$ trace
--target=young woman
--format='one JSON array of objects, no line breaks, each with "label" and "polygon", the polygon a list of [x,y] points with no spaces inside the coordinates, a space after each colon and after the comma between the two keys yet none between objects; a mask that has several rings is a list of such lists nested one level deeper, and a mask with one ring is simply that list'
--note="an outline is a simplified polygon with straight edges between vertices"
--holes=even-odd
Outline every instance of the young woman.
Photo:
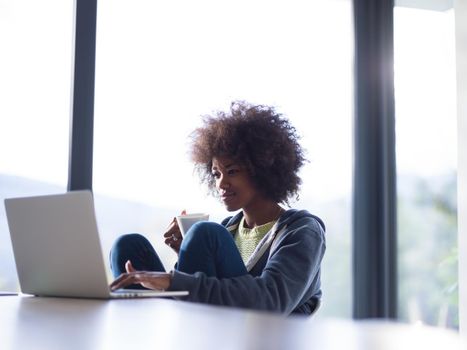
[{"label": "young woman", "polygon": [[207,184],[212,193],[220,198],[229,212],[240,211],[219,224],[211,222],[199,222],[190,228],[183,239],[175,218],[164,235],[165,241],[178,255],[177,267],[167,274],[154,249],[144,236],[137,234],[124,235],[115,242],[111,252],[111,265],[115,280],[111,285],[111,289],[140,286],[151,289],[172,290],[189,290],[189,296],[181,298],[190,301],[278,312],[285,314],[297,313],[310,315],[316,310],[322,294],[320,286],[320,266],[325,250],[324,224],[319,218],[304,210],[285,209],[281,204],[288,205],[288,200],[297,196],[301,180],[297,174],[305,161],[303,151],[298,142],[298,135],[287,119],[270,107],[253,105],[243,102],[233,102],[229,112],[220,112],[204,119],[204,126],[193,132],[191,154],[202,181]]}]

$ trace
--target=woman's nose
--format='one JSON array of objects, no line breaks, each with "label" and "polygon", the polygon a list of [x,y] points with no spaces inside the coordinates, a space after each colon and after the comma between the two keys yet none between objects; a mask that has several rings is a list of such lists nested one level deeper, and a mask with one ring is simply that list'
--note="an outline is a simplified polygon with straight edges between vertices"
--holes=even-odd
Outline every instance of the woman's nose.
[{"label": "woman's nose", "polygon": [[221,175],[218,181],[218,188],[222,189],[226,189],[230,187],[230,183],[229,183],[227,178]]}]

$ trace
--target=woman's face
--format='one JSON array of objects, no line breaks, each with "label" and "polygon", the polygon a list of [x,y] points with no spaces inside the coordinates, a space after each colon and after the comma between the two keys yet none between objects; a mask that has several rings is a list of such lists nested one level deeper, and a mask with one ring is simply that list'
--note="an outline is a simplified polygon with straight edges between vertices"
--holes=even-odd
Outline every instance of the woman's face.
[{"label": "woman's face", "polygon": [[246,169],[231,159],[224,157],[214,157],[212,163],[212,174],[215,179],[216,187],[222,200],[228,211],[234,211],[252,206],[257,200],[261,198],[260,194],[254,186]]}]

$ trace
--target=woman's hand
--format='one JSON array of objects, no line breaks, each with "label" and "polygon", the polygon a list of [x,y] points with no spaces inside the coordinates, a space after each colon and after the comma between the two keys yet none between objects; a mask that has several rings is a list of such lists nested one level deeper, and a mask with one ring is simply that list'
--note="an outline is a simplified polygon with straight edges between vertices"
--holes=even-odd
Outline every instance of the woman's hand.
[{"label": "woman's hand", "polygon": [[[164,234],[165,241],[163,242],[166,244],[171,248],[178,254],[180,250],[180,246],[183,239],[180,229],[177,222],[176,218],[174,217],[167,230]],[[181,213],[181,215],[186,215],[186,211],[184,209]]]},{"label": "woman's hand", "polygon": [[136,271],[129,260],[125,265],[127,273],[123,273],[115,280],[111,283],[110,288],[113,291],[127,286],[133,284],[140,284],[146,288],[150,289],[159,290],[166,290],[170,285],[172,276],[168,273],[163,272],[141,271]]}]

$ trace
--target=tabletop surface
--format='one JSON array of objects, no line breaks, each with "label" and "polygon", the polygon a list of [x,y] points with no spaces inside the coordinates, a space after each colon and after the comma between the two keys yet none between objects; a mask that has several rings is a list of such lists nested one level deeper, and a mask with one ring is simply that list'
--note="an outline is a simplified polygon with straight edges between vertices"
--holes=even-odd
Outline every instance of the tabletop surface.
[{"label": "tabletop surface", "polygon": [[422,349],[467,350],[467,343],[454,332],[426,326],[401,324],[385,321],[358,321],[330,319],[329,320],[299,317],[286,317],[265,313],[204,305],[166,299],[91,300],[60,298],[43,298],[20,295],[20,296],[0,296],[0,349],[127,349],[131,348],[178,349],[313,349],[326,350],[330,349],[363,350],[369,349],[388,350]]}]

